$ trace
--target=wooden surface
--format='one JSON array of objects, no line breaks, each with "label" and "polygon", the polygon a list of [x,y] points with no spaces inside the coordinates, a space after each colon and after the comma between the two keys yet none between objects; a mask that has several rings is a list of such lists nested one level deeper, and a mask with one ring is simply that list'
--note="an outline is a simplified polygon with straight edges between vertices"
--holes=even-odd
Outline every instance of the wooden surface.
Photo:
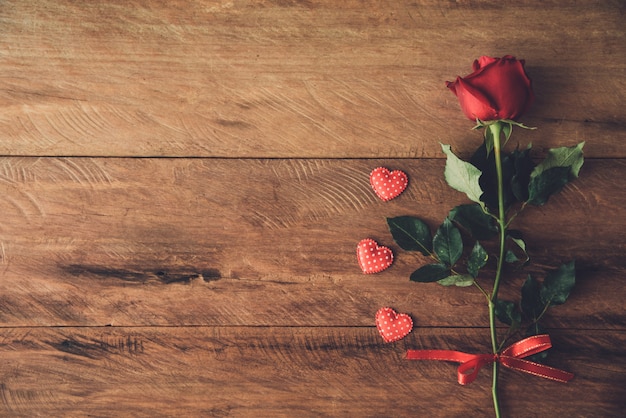
[{"label": "wooden surface", "polygon": [[[433,228],[465,197],[444,184],[441,141],[465,157],[481,142],[443,82],[467,73],[477,56],[513,54],[526,59],[538,100],[523,122],[539,129],[515,132],[513,146],[531,143],[539,159],[548,148],[585,142],[586,162],[580,177],[544,207],[527,209],[514,225],[524,231],[533,264],[526,270],[512,273],[501,294],[512,300],[528,272],[539,274],[575,257],[579,269],[576,286],[566,305],[552,309],[546,321],[555,345],[548,363],[576,374],[566,386],[505,369],[501,387],[504,414],[513,417],[612,417],[622,415],[626,397],[626,240],[626,111],[626,9],[622,1],[389,1],[97,1],[1,1],[0,7],[0,416],[194,416],[274,417],[491,416],[490,370],[482,370],[477,381],[466,387],[457,385],[454,364],[407,361],[402,358],[406,349],[431,348],[489,352],[488,321],[484,297],[475,290],[409,283],[408,276],[423,260],[398,250],[386,228],[385,217],[411,214],[425,218]],[[397,255],[393,267],[378,275],[362,275],[355,258],[356,243],[367,236],[391,247]],[[386,204],[375,197],[369,185],[369,171],[380,165],[407,171],[411,184],[402,196]],[[374,313],[384,305],[412,315],[416,328],[405,340],[385,345],[374,327]]]}]

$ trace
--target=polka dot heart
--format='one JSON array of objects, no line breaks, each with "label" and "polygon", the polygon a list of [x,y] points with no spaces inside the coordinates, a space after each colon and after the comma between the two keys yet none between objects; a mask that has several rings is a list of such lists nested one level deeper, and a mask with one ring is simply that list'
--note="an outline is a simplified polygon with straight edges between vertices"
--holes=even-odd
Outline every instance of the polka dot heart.
[{"label": "polka dot heart", "polygon": [[384,341],[388,343],[400,340],[410,333],[413,327],[413,322],[409,315],[402,313],[399,314],[391,308],[385,307],[378,310],[376,314],[376,325],[378,330]]},{"label": "polka dot heart", "polygon": [[378,167],[371,172],[370,177],[370,183],[377,196],[384,201],[388,201],[400,195],[406,188],[408,184],[408,178],[406,174],[399,170],[391,171],[384,167]]},{"label": "polka dot heart", "polygon": [[380,246],[373,239],[362,239],[357,246],[357,257],[359,265],[364,273],[368,274],[381,272],[391,266],[393,259],[393,253],[388,247]]}]

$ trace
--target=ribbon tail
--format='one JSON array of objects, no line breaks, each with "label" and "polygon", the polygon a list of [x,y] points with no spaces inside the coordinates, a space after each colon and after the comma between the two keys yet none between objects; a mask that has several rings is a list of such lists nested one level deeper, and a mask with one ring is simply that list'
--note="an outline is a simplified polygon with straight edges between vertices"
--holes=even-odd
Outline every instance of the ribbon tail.
[{"label": "ribbon tail", "polygon": [[565,371],[541,364],[518,358],[501,356],[499,359],[500,363],[507,367],[526,373],[537,376],[560,382],[565,383],[573,379],[574,375],[575,374]]},{"label": "ribbon tail", "polygon": [[429,360],[453,362],[461,364],[457,367],[457,375],[458,383],[462,385],[467,385],[475,380],[480,369],[487,364],[495,361],[495,356],[490,354],[475,355],[457,351],[449,350],[407,350],[406,359],[411,360]]},{"label": "ribbon tail", "polygon": [[446,361],[459,363],[463,363],[469,361],[477,356],[474,355],[457,351],[449,350],[408,350],[406,354],[406,359],[411,360],[425,360]]}]

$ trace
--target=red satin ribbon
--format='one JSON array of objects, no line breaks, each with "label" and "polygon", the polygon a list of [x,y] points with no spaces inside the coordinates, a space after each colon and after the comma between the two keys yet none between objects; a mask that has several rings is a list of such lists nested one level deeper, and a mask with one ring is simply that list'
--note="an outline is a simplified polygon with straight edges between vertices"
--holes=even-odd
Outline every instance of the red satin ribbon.
[{"label": "red satin ribbon", "polygon": [[434,360],[460,363],[457,372],[459,384],[464,385],[468,384],[475,380],[480,369],[489,363],[498,362],[504,366],[530,374],[565,383],[572,379],[574,375],[568,372],[530,361],[524,358],[546,350],[552,346],[549,335],[536,335],[517,342],[508,347],[498,354],[471,354],[449,350],[408,350],[406,358],[410,360]]}]

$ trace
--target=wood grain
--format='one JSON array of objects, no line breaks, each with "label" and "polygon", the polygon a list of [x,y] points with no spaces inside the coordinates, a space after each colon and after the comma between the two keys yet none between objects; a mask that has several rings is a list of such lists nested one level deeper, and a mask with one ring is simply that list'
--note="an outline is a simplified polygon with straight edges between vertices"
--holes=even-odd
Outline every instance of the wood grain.
[{"label": "wood grain", "polygon": [[474,138],[445,82],[470,72],[470,63],[479,56],[511,54],[525,58],[539,98],[524,122],[541,130],[516,133],[516,141],[534,143],[538,149],[589,141],[589,157],[626,157],[625,113],[626,37],[623,30],[624,5],[620,1],[568,2],[518,0],[507,6],[498,1],[465,2],[417,1],[369,2],[365,8],[360,1],[169,1],[111,1],[94,4],[71,1],[4,1],[0,10],[1,54],[0,104],[2,108],[0,154],[42,156],[142,156],[407,158],[411,157],[442,158],[438,142],[451,143],[465,152],[464,143]]},{"label": "wood grain", "polygon": [[[53,416],[132,416],[136,417],[173,416],[271,416],[282,417],[355,416],[370,417],[385,416],[406,417],[420,415],[455,417],[468,416],[487,417],[492,415],[489,370],[482,370],[475,382],[467,386],[456,384],[456,367],[451,363],[408,361],[403,358],[406,349],[455,349],[473,352],[487,351],[488,331],[484,329],[440,329],[418,328],[406,339],[394,344],[383,344],[374,327],[286,328],[257,327],[71,328],[2,328],[0,336],[0,375],[4,377],[0,389],[0,411],[5,415],[20,417],[33,416],[44,410]],[[625,357],[622,348],[626,342],[625,332],[553,332],[554,347],[548,364],[575,372],[575,380],[566,385],[505,369],[502,373],[503,412],[508,416],[541,417],[545,416],[602,417],[619,416],[623,410]]]},{"label": "wood grain", "polygon": [[[6,326],[77,325],[369,325],[377,308],[388,304],[414,314],[422,326],[485,325],[484,299],[476,289],[451,289],[408,282],[409,273],[428,261],[395,246],[384,218],[410,214],[424,218],[435,229],[454,205],[466,202],[464,196],[443,184],[443,160],[293,160],[181,159],[7,158],[0,162],[3,198],[0,204],[4,219],[0,227],[3,275],[0,285],[0,319]],[[577,181],[543,207],[527,209],[513,226],[526,232],[533,268],[511,273],[511,287],[516,289],[529,271],[542,278],[546,270],[576,258],[579,274],[573,302],[555,310],[552,325],[590,328],[623,327],[624,299],[624,218],[614,216],[626,203],[624,193],[615,193],[608,199],[607,188],[624,191],[624,178],[615,175],[626,170],[623,160],[590,160]],[[378,275],[362,275],[355,258],[356,243],[367,236],[391,247],[397,255],[394,267]],[[408,189],[398,199],[385,203],[378,199],[369,186],[369,172],[379,164],[405,170],[411,179]],[[502,294],[514,301],[520,297],[505,286]],[[487,271],[481,282],[488,287],[493,273]]]},{"label": "wood grain", "polygon": [[[533,144],[534,156],[541,158],[549,148],[586,142],[582,176],[543,207],[525,209],[512,226],[523,231],[533,263],[525,270],[509,270],[500,297],[518,301],[519,286],[529,273],[539,277],[563,262],[577,259],[577,283],[567,303],[549,310],[545,322],[555,343],[547,363],[574,372],[577,378],[565,385],[503,369],[500,389],[505,417],[613,417],[623,415],[626,377],[625,337],[626,123],[626,41],[624,1],[603,0],[567,2],[562,0],[472,1],[406,0],[376,2],[319,0],[147,1],[4,0],[0,2],[0,397],[0,417],[140,417],[328,417],[493,417],[488,367],[467,387],[457,385],[454,365],[441,362],[410,362],[402,359],[407,348],[451,349],[477,353],[490,351],[485,298],[476,290],[410,283],[407,276],[426,260],[395,247],[384,218],[416,214],[434,229],[464,197],[444,184],[442,142],[465,158],[481,142],[443,82],[468,73],[475,57],[512,54],[525,59],[538,100],[522,121],[538,130],[517,130],[508,148]],[[384,345],[374,326],[374,312],[384,305],[412,315],[416,327],[406,340]],[[393,248],[395,265],[379,275],[362,275],[355,258],[356,243],[367,236]],[[408,172],[409,188],[391,203],[378,200],[368,184],[368,172],[379,165]],[[488,289],[494,268],[492,259],[479,279]]]}]

